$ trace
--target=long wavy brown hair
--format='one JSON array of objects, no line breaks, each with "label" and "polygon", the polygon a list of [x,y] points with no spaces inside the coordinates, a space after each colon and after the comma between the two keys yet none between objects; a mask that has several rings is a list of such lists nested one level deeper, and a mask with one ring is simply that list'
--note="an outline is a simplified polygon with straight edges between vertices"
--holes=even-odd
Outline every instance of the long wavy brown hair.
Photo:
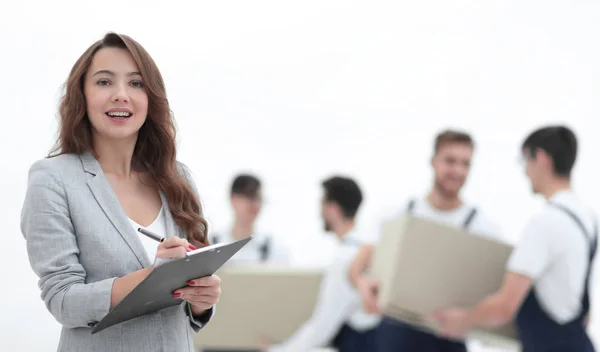
[{"label": "long wavy brown hair", "polygon": [[176,152],[176,128],[167,98],[164,82],[157,65],[145,49],[138,43],[128,36],[110,32],[89,47],[75,63],[65,84],[65,91],[60,103],[59,112],[60,124],[59,135],[55,145],[51,151],[49,157],[70,153],[80,154],[87,151],[93,152],[91,124],[87,114],[86,101],[83,89],[85,76],[95,54],[102,48],[115,47],[128,50],[132,56],[140,70],[148,97],[148,113],[146,121],[140,129],[133,155],[133,167],[147,172],[153,177],[159,190],[164,193],[168,201],[169,208],[178,226],[187,233],[187,240],[198,248],[208,245],[207,234],[207,223],[204,218],[200,201],[191,187],[177,169]]}]

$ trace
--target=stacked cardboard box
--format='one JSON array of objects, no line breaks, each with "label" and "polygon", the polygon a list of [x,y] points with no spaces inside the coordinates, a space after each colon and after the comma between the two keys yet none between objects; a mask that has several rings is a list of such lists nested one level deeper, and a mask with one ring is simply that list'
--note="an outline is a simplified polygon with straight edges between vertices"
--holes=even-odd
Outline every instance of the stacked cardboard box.
[{"label": "stacked cardboard box", "polygon": [[195,346],[201,348],[220,348],[257,349],[260,345],[261,337],[265,337],[273,343],[283,342],[310,317],[314,309],[323,270],[317,269],[299,269],[271,267],[258,265],[246,267],[224,267],[216,273],[222,280],[221,286],[222,292],[215,315],[210,323],[195,336]]}]

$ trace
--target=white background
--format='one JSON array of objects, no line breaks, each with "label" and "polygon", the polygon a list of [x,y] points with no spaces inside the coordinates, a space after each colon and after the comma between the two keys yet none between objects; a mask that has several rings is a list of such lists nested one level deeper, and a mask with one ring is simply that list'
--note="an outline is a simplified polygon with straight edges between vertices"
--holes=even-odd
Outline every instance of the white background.
[{"label": "white background", "polygon": [[[240,171],[254,171],[264,180],[267,203],[260,224],[297,249],[294,258],[298,264],[317,264],[327,261],[329,246],[319,252],[313,245],[327,242],[319,217],[320,180],[336,172],[356,177],[367,195],[360,216],[361,224],[370,224],[383,204],[404,204],[406,197],[426,192],[431,182],[430,158],[434,133],[445,127],[461,127],[474,134],[477,144],[474,168],[463,196],[490,211],[511,239],[517,239],[522,224],[540,203],[532,195],[517,160],[520,142],[531,129],[550,122],[567,122],[580,137],[581,150],[574,176],[575,188],[584,199],[600,210],[598,151],[600,76],[600,6],[594,1],[402,1],[379,2],[323,1],[155,2],[154,1],[21,1],[0,5],[1,76],[0,95],[4,127],[0,129],[2,203],[0,212],[4,230],[1,257],[0,324],[0,350],[55,351],[59,328],[40,300],[36,279],[29,266],[18,223],[30,163],[46,155],[54,139],[56,108],[61,86],[78,56],[109,29],[131,35],[151,53],[162,71],[179,128],[179,158],[193,170],[211,224],[226,225],[230,217],[227,194],[232,175]],[[600,341],[597,321],[591,322],[593,338]]]}]

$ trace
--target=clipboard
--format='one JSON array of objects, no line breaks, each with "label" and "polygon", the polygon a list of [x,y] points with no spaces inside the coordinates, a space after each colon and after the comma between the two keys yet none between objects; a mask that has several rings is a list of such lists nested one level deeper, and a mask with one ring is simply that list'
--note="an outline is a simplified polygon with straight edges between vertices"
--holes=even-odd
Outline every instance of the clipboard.
[{"label": "clipboard", "polygon": [[91,334],[94,334],[116,324],[169,307],[179,305],[183,302],[180,298],[173,298],[172,293],[176,290],[187,286],[187,281],[201,277],[212,275],[235,254],[251,240],[252,236],[229,243],[221,243],[200,248],[186,253],[186,256],[168,261],[154,268],[146,278],[139,284],[125,297],[92,329]]}]

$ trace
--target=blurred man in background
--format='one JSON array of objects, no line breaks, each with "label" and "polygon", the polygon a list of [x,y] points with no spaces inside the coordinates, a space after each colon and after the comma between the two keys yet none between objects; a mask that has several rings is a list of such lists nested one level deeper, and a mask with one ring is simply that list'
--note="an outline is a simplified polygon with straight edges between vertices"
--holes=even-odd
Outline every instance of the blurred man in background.
[{"label": "blurred man in background", "polygon": [[541,211],[530,219],[512,253],[507,265],[507,271],[501,288],[477,305],[466,309],[452,307],[433,315],[442,325],[441,333],[449,337],[459,338],[473,327],[499,327],[515,319],[523,352],[541,351],[591,352],[595,350],[586,330],[590,307],[590,275],[596,251],[598,230],[596,215],[572,190],[571,173],[577,156],[577,142],[575,134],[566,126],[549,126],[534,131],[523,142],[521,149],[526,166],[526,172],[534,193],[541,194],[548,201]]},{"label": "blurred man in background", "polygon": [[[393,210],[394,217],[403,212],[433,221],[466,229],[471,232],[501,240],[497,226],[476,207],[465,203],[460,196],[460,192],[467,179],[471,166],[474,144],[470,135],[461,131],[447,130],[436,135],[431,163],[434,173],[434,183],[430,192],[423,198],[410,199],[402,208]],[[387,317],[382,320],[377,333],[377,352],[401,352],[408,351],[431,352],[465,352],[467,348],[464,342],[443,338],[415,328],[399,321]],[[371,313],[380,312],[377,302],[377,293],[378,283],[365,275],[365,271],[370,267],[373,245],[364,245],[351,265],[350,278],[354,285],[359,289],[365,310]],[[472,344],[479,344],[473,340]]]},{"label": "blurred man in background", "polygon": [[334,260],[324,273],[320,286],[316,306],[311,317],[286,341],[279,345],[269,347],[265,346],[263,350],[271,352],[302,352],[332,345],[340,352],[362,352],[374,350],[375,334],[375,329],[379,321],[379,316],[366,314],[362,309],[359,294],[350,282],[347,275],[350,263],[360,247],[362,240],[359,232],[356,228],[355,217],[363,198],[361,190],[354,180],[346,177],[335,176],[323,181],[324,195],[321,202],[321,209],[325,230],[334,234],[339,241]]},{"label": "blurred man in background", "polygon": [[[239,174],[233,180],[230,190],[230,202],[234,215],[232,224],[224,230],[211,233],[209,237],[211,244],[225,242],[225,243],[243,239],[253,235],[253,239],[232,257],[225,266],[241,266],[263,264],[288,265],[290,261],[287,248],[281,245],[273,237],[256,231],[256,222],[262,208],[263,200],[261,181],[256,176],[248,174]],[[200,348],[198,352],[253,352],[251,351],[228,348]]]},{"label": "blurred man in background", "polygon": [[248,174],[240,174],[234,178],[231,186],[230,195],[230,201],[234,214],[233,224],[228,228],[211,234],[210,238],[211,244],[223,242],[229,242],[242,239],[252,235],[253,239],[248,244],[232,257],[228,264],[231,265],[264,263],[275,264],[287,264],[289,260],[289,254],[287,248],[279,244],[274,237],[256,231],[256,221],[262,207],[263,201],[261,182],[256,176]]}]

